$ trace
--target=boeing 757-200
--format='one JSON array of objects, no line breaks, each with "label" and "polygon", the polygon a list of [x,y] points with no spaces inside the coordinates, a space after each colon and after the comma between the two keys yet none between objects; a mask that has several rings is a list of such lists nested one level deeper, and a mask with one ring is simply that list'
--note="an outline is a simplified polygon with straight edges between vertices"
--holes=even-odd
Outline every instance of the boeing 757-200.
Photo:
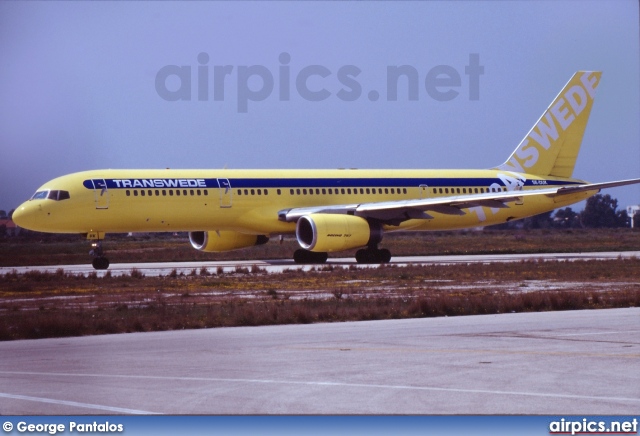
[{"label": "boeing 757-200", "polygon": [[271,236],[294,234],[301,248],[294,252],[294,261],[301,263],[321,263],[327,261],[328,253],[357,248],[356,260],[361,263],[385,263],[391,259],[390,250],[377,248],[384,233],[401,230],[430,231],[468,228],[502,223],[535,215],[582,201],[605,188],[640,183],[638,179],[593,184],[573,178],[573,171],[602,72],[580,71],[573,76],[505,162],[495,168],[479,170],[117,170],[94,170],[66,175],[47,182],[14,212],[13,219],[20,227],[44,232],[84,234],[95,245],[93,267],[106,270],[109,263],[102,250],[102,241],[109,232],[188,232],[192,247],[205,252],[220,252],[266,243]]}]

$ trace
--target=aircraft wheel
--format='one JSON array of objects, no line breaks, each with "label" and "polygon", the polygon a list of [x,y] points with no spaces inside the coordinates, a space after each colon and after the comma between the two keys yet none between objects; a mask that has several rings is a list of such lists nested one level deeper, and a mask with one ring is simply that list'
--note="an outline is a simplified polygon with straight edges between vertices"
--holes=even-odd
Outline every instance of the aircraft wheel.
[{"label": "aircraft wheel", "polygon": [[109,260],[105,257],[97,257],[93,259],[92,264],[95,270],[104,270],[108,269],[109,265]]},{"label": "aircraft wheel", "polygon": [[358,264],[366,264],[370,263],[370,250],[368,249],[360,249],[356,251],[355,258]]},{"label": "aircraft wheel", "polygon": [[326,262],[328,258],[328,253],[324,252],[313,252],[303,249],[299,249],[294,252],[293,258],[295,263],[302,264],[321,264]]},{"label": "aircraft wheel", "polygon": [[392,256],[390,250],[386,249],[380,249],[379,252],[380,262],[383,263],[389,263],[391,259]]},{"label": "aircraft wheel", "polygon": [[301,249],[299,249],[294,252],[293,258],[294,262],[300,264],[307,263],[306,261],[307,257],[306,255],[306,251]]},{"label": "aircraft wheel", "polygon": [[367,264],[388,263],[391,258],[391,252],[387,249],[365,248],[367,249],[361,249],[357,251],[355,257],[357,262],[361,264]]}]

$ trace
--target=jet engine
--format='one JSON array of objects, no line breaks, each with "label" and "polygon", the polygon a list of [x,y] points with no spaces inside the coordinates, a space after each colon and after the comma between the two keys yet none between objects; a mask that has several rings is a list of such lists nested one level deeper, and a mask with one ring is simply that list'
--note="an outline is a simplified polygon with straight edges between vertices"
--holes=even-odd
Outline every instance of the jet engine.
[{"label": "jet engine", "polygon": [[246,234],[234,231],[224,230],[219,231],[198,231],[189,233],[189,240],[192,246],[196,249],[205,252],[220,252],[233,250],[268,243],[269,237],[262,235],[254,235]]},{"label": "jet engine", "polygon": [[312,214],[299,217],[296,228],[296,235],[298,243],[303,249],[315,252],[333,252],[377,244],[382,238],[382,226],[371,223],[363,218],[351,215],[337,214]]}]

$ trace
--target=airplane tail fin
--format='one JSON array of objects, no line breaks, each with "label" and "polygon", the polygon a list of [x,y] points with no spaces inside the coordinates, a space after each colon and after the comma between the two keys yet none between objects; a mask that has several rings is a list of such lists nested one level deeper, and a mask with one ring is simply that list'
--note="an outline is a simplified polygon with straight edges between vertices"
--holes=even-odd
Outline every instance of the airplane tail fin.
[{"label": "airplane tail fin", "polygon": [[527,134],[506,162],[495,169],[533,174],[541,176],[553,176],[567,178],[572,176],[574,168],[592,106],[596,88],[600,81],[602,72],[588,71],[580,71],[575,73],[569,81],[536,123]]}]

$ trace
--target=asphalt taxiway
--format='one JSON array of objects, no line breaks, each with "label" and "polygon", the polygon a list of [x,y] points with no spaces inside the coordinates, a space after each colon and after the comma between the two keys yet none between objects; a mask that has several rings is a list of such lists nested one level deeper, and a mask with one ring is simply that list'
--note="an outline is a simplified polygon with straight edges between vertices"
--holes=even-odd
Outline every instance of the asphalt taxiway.
[{"label": "asphalt taxiway", "polygon": [[[218,271],[232,272],[237,268],[259,268],[265,272],[274,273],[290,269],[296,269],[309,270],[313,268],[322,268],[322,265],[299,265],[288,259],[281,260],[213,261],[185,262],[127,263],[119,263],[111,264],[108,270],[114,275],[129,274],[134,268],[148,276],[168,275],[175,269],[177,273],[189,274],[193,270],[199,271],[203,268],[207,269],[210,274]],[[509,262],[532,261],[554,261],[607,260],[622,258],[640,258],[640,251],[620,252],[555,253],[462,255],[430,256],[414,256],[392,257],[390,264],[398,266],[413,264],[440,264]],[[31,271],[52,272],[62,268],[65,272],[76,274],[87,274],[96,271],[88,262],[87,264],[77,265],[26,266],[14,267],[0,267],[0,274],[5,274],[14,271],[20,274]],[[352,258],[330,258],[326,265],[367,268],[380,266],[378,264],[368,265],[359,264]],[[98,276],[103,276],[107,272],[103,270],[97,272]]]},{"label": "asphalt taxiway", "polygon": [[300,325],[225,328],[18,341],[0,343],[0,414],[13,414],[345,414],[636,414],[640,408],[640,308],[513,314]]}]

